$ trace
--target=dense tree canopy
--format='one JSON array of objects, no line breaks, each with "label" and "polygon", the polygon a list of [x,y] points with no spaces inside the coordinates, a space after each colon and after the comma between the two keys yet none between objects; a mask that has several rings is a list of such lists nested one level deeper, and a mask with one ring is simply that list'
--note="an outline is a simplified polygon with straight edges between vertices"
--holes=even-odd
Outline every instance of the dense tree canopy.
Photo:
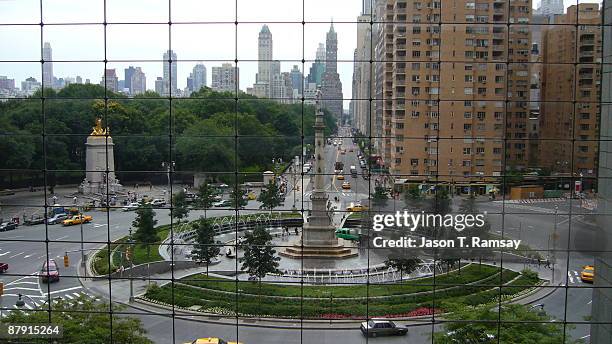
[{"label": "dense tree canopy", "polygon": [[[72,84],[59,91],[45,89],[45,102],[40,99],[40,92],[27,99],[11,100],[0,103],[0,169],[27,169],[40,170],[44,168],[62,170],[83,170],[85,166],[85,142],[92,129],[96,117],[102,118],[104,126],[108,126],[114,142],[115,167],[121,180],[141,178],[141,173],[131,174],[124,171],[161,171],[161,161],[175,160],[179,171],[232,172],[236,169],[247,172],[261,172],[271,168],[272,157],[282,157],[286,162],[301,151],[301,145],[313,142],[314,106],[295,104],[287,105],[242,94],[238,100],[228,93],[219,93],[206,88],[192,94],[190,98],[164,99],[152,91],[133,98],[112,93],[97,85],[80,85]],[[336,129],[335,119],[328,113],[325,118],[329,134]],[[47,160],[42,159],[46,150]]]}]

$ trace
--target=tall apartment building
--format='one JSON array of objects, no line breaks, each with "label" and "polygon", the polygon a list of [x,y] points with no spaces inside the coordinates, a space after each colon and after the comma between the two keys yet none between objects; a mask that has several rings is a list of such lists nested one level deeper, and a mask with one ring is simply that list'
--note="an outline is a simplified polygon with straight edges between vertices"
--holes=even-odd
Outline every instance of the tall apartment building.
[{"label": "tall apartment building", "polygon": [[564,5],[563,0],[541,0],[540,4],[536,11],[537,14],[546,16],[551,17],[555,15],[564,14]]},{"label": "tall apartment building", "polygon": [[256,76],[256,83],[270,83],[272,71],[271,70],[271,65],[273,61],[273,44],[272,35],[267,25],[263,25],[258,37],[258,72]]},{"label": "tall apartment building", "polygon": [[298,65],[293,65],[293,67],[291,71],[290,72],[292,88],[297,90],[297,91],[300,96],[303,92],[304,84],[304,80],[302,72],[300,70]]},{"label": "tall apartment building", "polygon": [[[146,92],[146,74],[142,71],[141,67],[135,67],[133,72],[131,73],[129,85],[129,89],[130,95],[135,95],[142,94]],[[127,86],[128,81],[126,78],[125,82]]]},{"label": "tall apartment building", "polygon": [[5,76],[0,76],[0,90],[11,90],[11,91],[15,89],[15,81],[14,79],[10,79]]},{"label": "tall apartment building", "polygon": [[230,63],[223,63],[222,66],[212,67],[212,80],[211,87],[214,91],[223,92],[231,92],[235,93],[237,90],[237,85],[239,85],[239,68]]},{"label": "tall apartment building", "polygon": [[380,58],[377,91],[381,92],[382,138],[380,146],[382,159],[393,174],[404,175],[408,182],[434,181],[454,184],[458,191],[465,191],[467,184],[472,184],[471,192],[486,193],[499,184],[505,160],[507,169],[521,169],[527,166],[528,110],[530,79],[530,33],[528,25],[531,15],[531,1],[463,0],[452,3],[393,0],[386,0],[382,6],[384,22],[376,47]]},{"label": "tall apartment building", "polygon": [[162,95],[166,95],[178,95],[177,76],[177,57],[176,53],[171,50],[169,50],[163,54],[163,78],[164,82]]},{"label": "tall apartment building", "polygon": [[200,63],[195,65],[190,75],[187,80],[187,87],[190,92],[196,92],[207,85],[207,71],[205,65]]},{"label": "tall apartment building", "polygon": [[155,81],[155,92],[159,94],[160,95],[164,95],[164,79],[161,77],[157,77]]},{"label": "tall apartment building", "polygon": [[319,45],[316,51],[316,55],[315,60],[310,67],[309,72],[307,79],[307,83],[313,83],[319,86],[322,84],[322,78],[325,71],[325,47],[323,43],[319,43]]},{"label": "tall apartment building", "polygon": [[599,112],[600,84],[600,71],[602,34],[600,25],[601,17],[598,3],[584,3],[569,7],[566,15],[555,16],[553,25],[544,32],[543,47],[542,100],[540,122],[540,166],[547,168],[553,173],[573,173],[587,177],[596,175],[598,159]]},{"label": "tall apartment building", "polygon": [[102,78],[100,85],[107,88],[110,91],[115,92],[119,92],[119,80],[117,76],[116,71],[115,69],[105,69],[105,72]]},{"label": "tall apartment building", "polygon": [[357,47],[355,51],[355,59],[353,87],[353,109],[352,113],[353,119],[353,125],[361,134],[368,136],[371,132],[372,124],[371,116],[373,105],[369,99],[373,98],[372,89],[372,79],[371,70],[373,66],[370,61],[372,54],[372,28],[370,24],[371,19],[371,15],[360,15],[357,19]]}]

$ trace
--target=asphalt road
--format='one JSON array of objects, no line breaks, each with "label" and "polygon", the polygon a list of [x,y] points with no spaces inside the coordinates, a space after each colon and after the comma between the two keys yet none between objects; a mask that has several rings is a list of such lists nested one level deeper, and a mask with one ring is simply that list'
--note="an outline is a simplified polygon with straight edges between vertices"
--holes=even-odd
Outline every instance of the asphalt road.
[{"label": "asphalt road", "polygon": [[[479,206],[480,211],[487,211],[494,233],[522,240],[533,248],[541,250],[557,248],[556,263],[560,268],[564,285],[570,287],[559,289],[540,302],[545,305],[545,310],[559,321],[583,321],[590,314],[591,302],[591,289],[579,280],[578,275],[582,266],[593,262],[591,250],[597,250],[597,237],[599,229],[583,222],[582,211],[577,205],[564,202],[518,205],[499,202],[481,202]],[[42,306],[47,299],[58,297],[73,299],[80,296],[95,298],[82,288],[76,276],[76,265],[80,262],[81,233],[79,225],[72,227],[36,225],[32,226],[20,226],[17,230],[0,233],[0,262],[9,263],[9,271],[0,277],[5,285],[5,294],[0,301],[4,313],[14,309],[18,294],[24,294],[25,308],[32,309]],[[238,339],[245,343],[366,343],[358,329],[350,330],[329,329],[316,331],[295,329],[270,329],[257,327],[257,323],[245,326],[213,324],[194,321],[207,319],[186,319],[147,314],[131,309],[127,309],[136,312],[153,340],[158,343],[180,343],[204,336],[219,336],[229,339]],[[331,199],[338,197],[340,202],[335,204],[339,210],[344,210],[351,203],[366,200],[369,191],[374,189],[372,183],[363,179],[356,154],[358,149],[349,138],[344,138],[341,148],[347,151],[343,155],[337,147],[328,144],[325,149],[327,190]],[[92,249],[126,235],[134,218],[135,213],[116,210],[109,213],[99,212],[87,213],[94,217],[92,223],[83,225],[84,249]],[[11,196],[2,196],[0,200],[6,213],[7,207],[18,214],[21,208],[31,211],[45,202],[42,195],[24,192]],[[428,343],[432,325],[411,327],[408,337],[368,339],[367,343]],[[36,275],[47,257],[57,260],[60,267],[61,280],[57,283],[43,284]],[[308,209],[311,188],[304,188],[310,178],[308,174],[304,180],[296,176],[300,190],[295,192],[297,209]],[[344,161],[345,169],[343,174],[351,186],[350,190],[342,189],[342,183],[333,172],[335,161]],[[589,325],[577,325],[575,329],[566,329],[573,338],[588,338]],[[170,223],[169,211],[165,209],[156,209],[158,224]],[[207,210],[207,216],[236,214],[234,210],[223,209]],[[259,202],[251,201],[242,213],[259,211]],[[289,210],[293,204],[293,192],[289,191],[282,209]],[[70,259],[70,267],[63,267],[63,256],[68,250]],[[351,177],[349,171],[351,164],[358,168],[358,178]],[[191,211],[189,220],[204,215],[204,211]],[[390,207],[401,209],[404,204],[400,201],[391,201]],[[341,130],[340,135],[348,136],[348,132]],[[571,252],[568,256],[565,252],[568,247]],[[289,175],[287,179],[291,183],[293,178]],[[459,197],[453,198],[457,205]],[[568,214],[571,210],[571,222]]]}]

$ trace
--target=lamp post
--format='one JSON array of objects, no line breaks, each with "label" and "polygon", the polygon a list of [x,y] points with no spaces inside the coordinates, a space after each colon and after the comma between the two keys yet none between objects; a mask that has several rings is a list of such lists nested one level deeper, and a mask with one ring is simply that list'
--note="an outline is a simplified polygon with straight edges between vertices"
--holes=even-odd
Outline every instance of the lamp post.
[{"label": "lamp post", "polygon": [[293,203],[292,210],[295,211],[297,210],[296,205],[296,194],[297,184],[296,186],[297,178],[297,171],[299,164],[299,160],[296,160],[294,164],[292,169],[293,189]]},{"label": "lamp post", "polygon": [[167,178],[168,187],[167,190],[167,202],[170,203],[171,199],[171,178],[170,176],[171,172],[175,171],[176,164],[175,161],[172,161],[168,163],[164,162],[161,163],[162,168],[166,168]]},{"label": "lamp post", "polygon": [[[134,301],[133,284],[133,259],[132,257],[133,253],[132,253],[129,258],[130,266],[130,273],[129,282],[130,280],[129,289],[130,289],[129,300],[130,303]],[[128,247],[131,251],[133,250],[132,229],[130,226],[129,232]]]},{"label": "lamp post", "polygon": [[558,209],[558,205],[555,205],[554,221],[553,234],[553,247],[551,256],[552,264],[552,281],[554,284],[555,271],[556,255],[556,251],[557,231],[557,221]]}]

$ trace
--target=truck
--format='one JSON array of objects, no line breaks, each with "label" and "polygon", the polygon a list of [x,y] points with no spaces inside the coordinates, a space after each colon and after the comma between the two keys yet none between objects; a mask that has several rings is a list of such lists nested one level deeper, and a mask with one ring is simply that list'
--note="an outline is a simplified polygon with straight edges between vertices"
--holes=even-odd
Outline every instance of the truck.
[{"label": "truck", "polygon": [[343,162],[337,161],[335,164],[334,172],[337,174],[339,174],[343,172],[344,164]]},{"label": "truck", "polygon": [[350,171],[351,175],[353,178],[357,178],[358,174],[357,176],[357,171],[356,166],[352,165],[350,167]]}]

